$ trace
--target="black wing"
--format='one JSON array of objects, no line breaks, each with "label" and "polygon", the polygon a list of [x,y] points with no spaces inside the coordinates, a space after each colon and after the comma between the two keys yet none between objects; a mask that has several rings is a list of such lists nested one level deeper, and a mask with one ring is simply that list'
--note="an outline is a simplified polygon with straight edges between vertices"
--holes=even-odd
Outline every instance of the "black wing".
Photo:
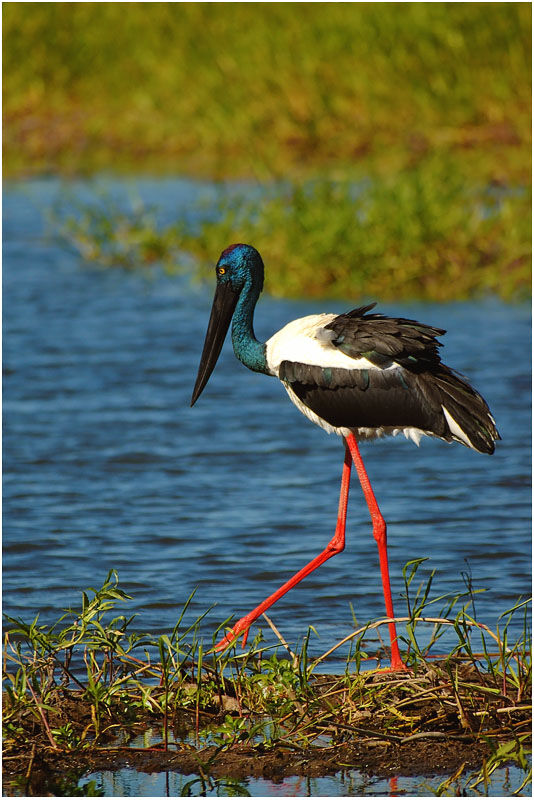
[{"label": "black wing", "polygon": [[446,334],[446,330],[426,325],[413,320],[401,318],[390,318],[379,313],[365,314],[377,304],[373,303],[338,316],[324,328],[333,331],[332,345],[352,358],[364,357],[378,367],[385,368],[395,362],[412,370],[421,371],[441,362],[437,348],[443,346],[435,337]]},{"label": "black wing", "polygon": [[279,376],[304,404],[332,426],[349,428],[414,427],[449,441],[463,441],[451,429],[442,409],[443,405],[468,440],[461,442],[481,452],[493,453],[495,439],[500,438],[485,401],[464,379],[439,361],[437,337],[446,331],[403,318],[389,318],[379,314],[365,314],[374,304],[337,317],[324,328],[333,331],[332,345],[354,359],[365,357],[375,367],[367,369],[346,369],[322,367],[287,361],[280,365]]}]

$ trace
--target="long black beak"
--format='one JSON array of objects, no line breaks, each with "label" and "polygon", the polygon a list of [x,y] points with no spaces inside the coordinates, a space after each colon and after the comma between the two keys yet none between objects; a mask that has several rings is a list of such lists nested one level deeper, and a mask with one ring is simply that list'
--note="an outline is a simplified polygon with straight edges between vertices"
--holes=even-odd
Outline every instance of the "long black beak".
[{"label": "long black beak", "polygon": [[206,385],[219,357],[239,296],[228,284],[218,284],[215,294],[196,381],[191,400],[191,407],[195,403]]}]

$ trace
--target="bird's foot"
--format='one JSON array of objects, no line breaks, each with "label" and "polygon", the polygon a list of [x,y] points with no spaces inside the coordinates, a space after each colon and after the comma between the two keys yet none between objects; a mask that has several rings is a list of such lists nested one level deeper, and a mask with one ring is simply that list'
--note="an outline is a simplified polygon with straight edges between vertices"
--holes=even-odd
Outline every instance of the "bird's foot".
[{"label": "bird's foot", "polygon": [[246,646],[250,626],[254,620],[252,620],[247,617],[242,617],[233,627],[214,647],[214,651],[221,651],[232,645],[239,636],[243,633],[242,648]]},{"label": "bird's foot", "polygon": [[409,669],[403,661],[401,657],[396,636],[395,639],[392,641],[390,655],[390,666],[389,671],[393,672],[398,671],[408,671]]},{"label": "bird's foot", "polygon": [[392,654],[390,661],[390,666],[384,667],[378,667],[376,671],[383,673],[406,672],[411,670],[402,660],[399,654]]},{"label": "bird's foot", "polygon": [[380,667],[377,671],[390,673],[397,672],[406,672],[411,670],[405,663],[401,661],[393,663],[388,667]]}]

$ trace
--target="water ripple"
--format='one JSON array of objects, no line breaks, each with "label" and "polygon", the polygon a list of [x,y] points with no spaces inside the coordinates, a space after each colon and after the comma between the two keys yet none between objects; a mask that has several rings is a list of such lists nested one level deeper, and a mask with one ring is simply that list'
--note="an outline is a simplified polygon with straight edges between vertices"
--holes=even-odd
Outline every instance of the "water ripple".
[{"label": "water ripple", "polygon": [[[169,632],[190,592],[199,587],[186,619],[216,604],[201,625],[207,636],[232,613],[242,615],[324,548],[334,532],[343,452],[340,442],[315,428],[293,408],[279,382],[244,371],[227,346],[205,392],[193,410],[188,407],[211,302],[211,291],[162,274],[147,280],[140,274],[81,268],[72,255],[39,238],[43,222],[8,189],[5,193],[4,310],[4,609],[10,614],[52,622],[63,608],[78,603],[82,589],[100,584],[110,568],[117,568],[141,629]],[[436,595],[465,589],[461,573],[471,571],[475,586],[488,589],[477,598],[477,611],[488,624],[530,588],[530,383],[524,369],[529,357],[530,309],[489,300],[478,303],[381,306],[382,312],[416,318],[448,329],[443,359],[468,375],[490,403],[503,438],[492,458],[426,439],[419,449],[402,440],[381,441],[361,448],[388,526],[393,592],[397,600],[403,590],[402,567],[408,559],[428,557],[420,572],[423,581],[437,568]],[[383,615],[376,548],[364,499],[356,481],[351,490],[345,552],[331,560],[272,608],[273,618],[288,640],[299,640],[312,623],[320,633],[319,649],[351,630],[351,602],[360,621]],[[266,337],[292,318],[321,310],[344,311],[345,305],[263,299],[258,309],[257,332]]]}]

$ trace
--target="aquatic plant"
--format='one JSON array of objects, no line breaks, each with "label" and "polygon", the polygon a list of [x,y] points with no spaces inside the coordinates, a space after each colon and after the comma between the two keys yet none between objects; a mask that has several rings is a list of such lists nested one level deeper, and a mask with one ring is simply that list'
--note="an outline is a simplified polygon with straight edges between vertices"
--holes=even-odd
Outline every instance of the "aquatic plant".
[{"label": "aquatic plant", "polygon": [[297,183],[269,184],[254,192],[230,186],[219,188],[217,199],[208,206],[200,204],[194,215],[196,223],[181,217],[173,225],[157,226],[155,211],[138,202],[119,204],[97,188],[90,199],[78,202],[68,191],[60,195],[48,217],[51,234],[77,252],[85,262],[109,268],[144,269],[162,265],[166,271],[191,270],[197,275],[209,274],[222,248],[232,241],[251,242],[263,252],[268,264],[266,289],[273,295],[292,297],[339,297],[356,299],[366,296],[400,300],[413,298],[442,301],[495,294],[509,300],[525,297],[530,293],[530,195],[525,187],[475,186],[452,170],[445,161],[427,160],[413,169],[383,178],[366,176],[344,181],[323,178]]}]

